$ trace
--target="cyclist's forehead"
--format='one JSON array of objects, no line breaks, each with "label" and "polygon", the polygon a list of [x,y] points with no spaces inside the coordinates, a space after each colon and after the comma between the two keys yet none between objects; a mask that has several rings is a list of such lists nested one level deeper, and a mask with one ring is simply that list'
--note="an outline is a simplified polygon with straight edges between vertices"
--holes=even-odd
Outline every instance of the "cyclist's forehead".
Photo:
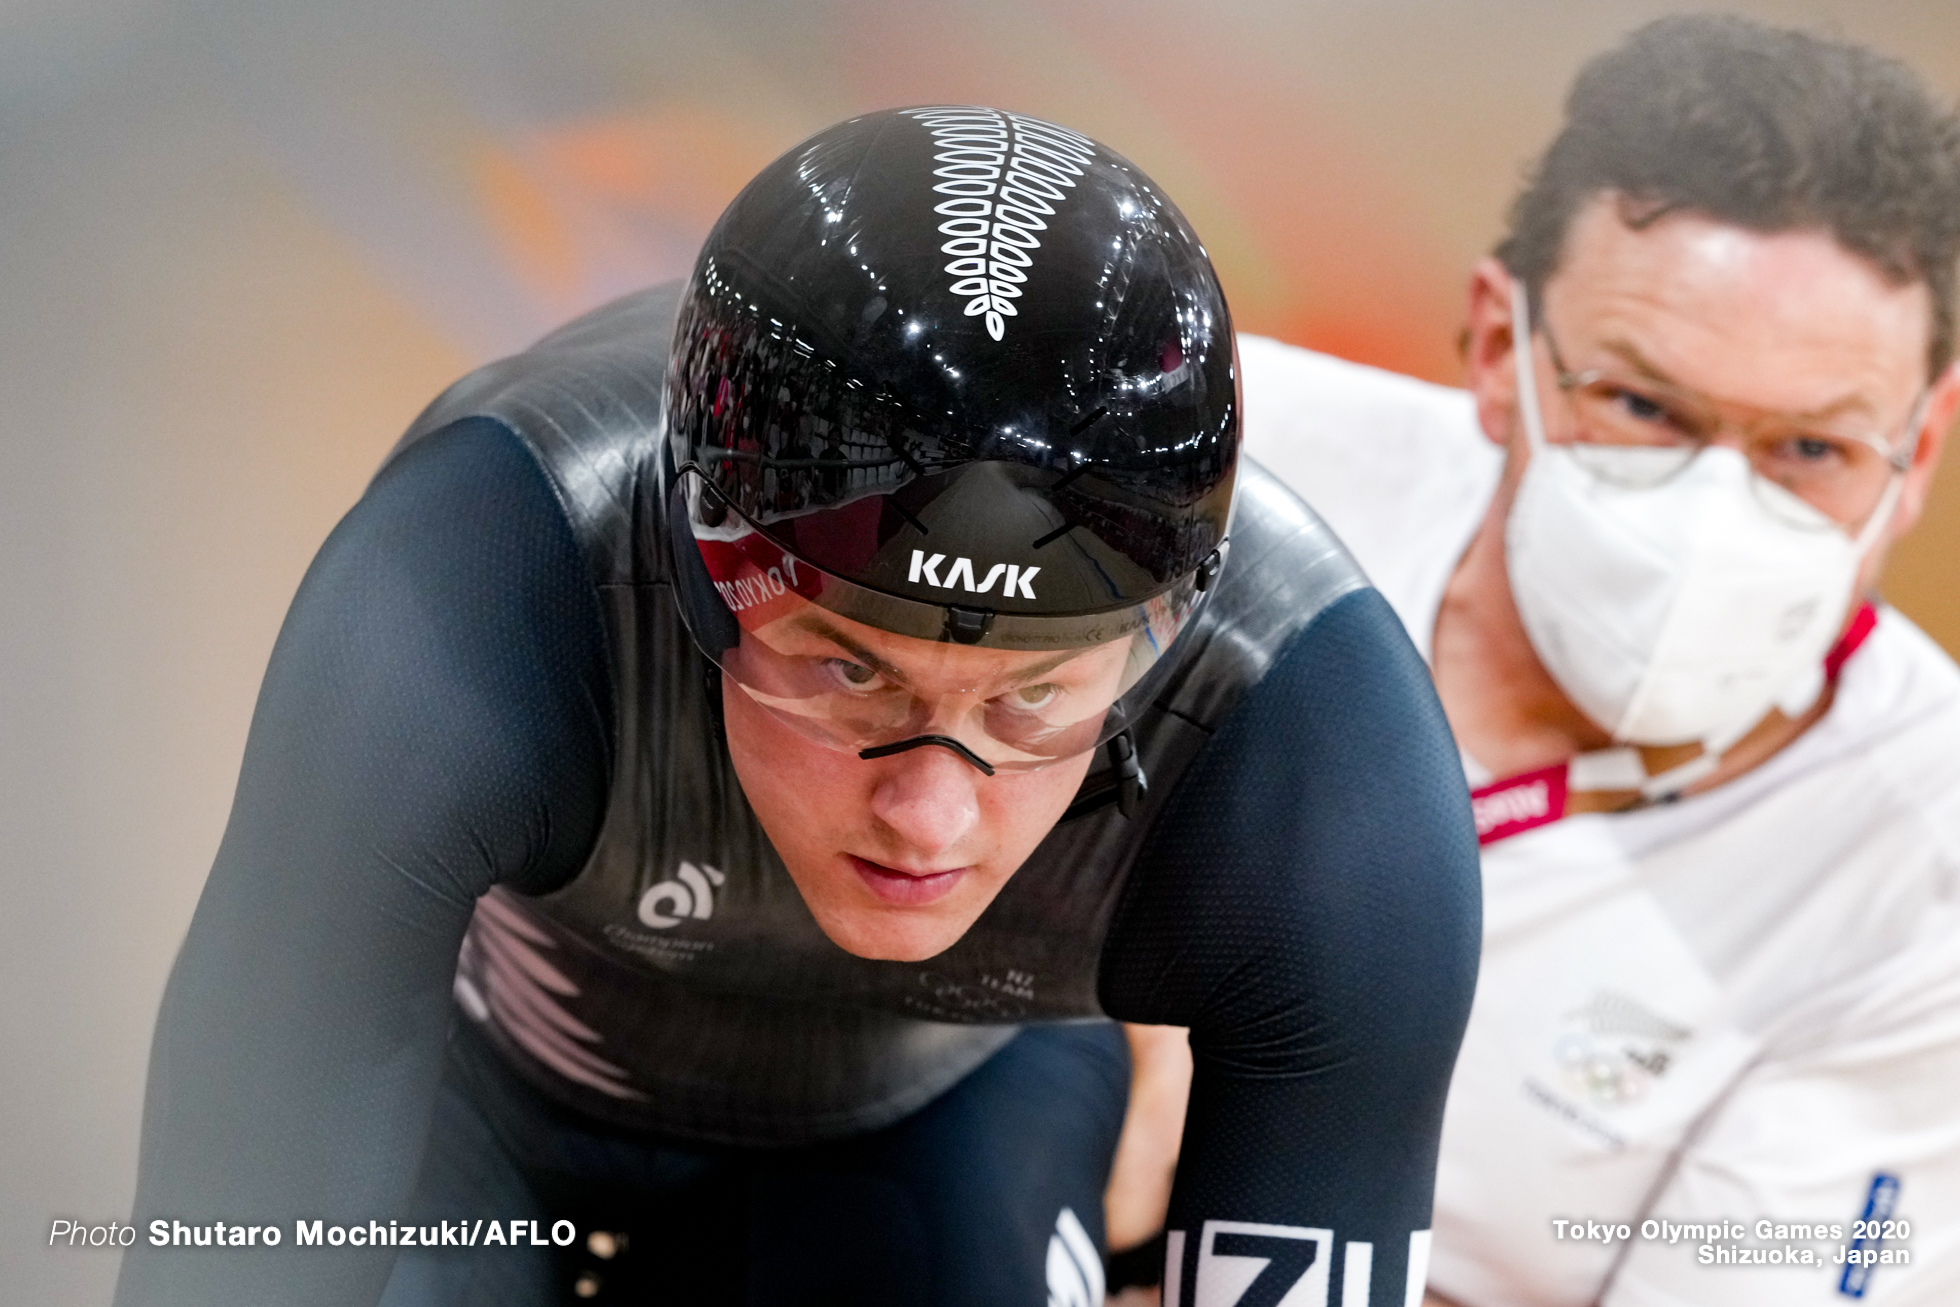
[{"label": "cyclist's forehead", "polygon": [[1575,217],[1558,269],[1545,285],[1543,315],[1569,369],[1581,371],[1610,365],[1750,412],[1899,420],[1923,385],[1931,301],[1923,285],[1892,285],[1877,269],[1821,232],[1756,233],[1691,213],[1673,214],[1638,229],[1626,226],[1612,201],[1602,199]]},{"label": "cyclist's forehead", "polygon": [[788,618],[785,625],[814,653],[833,648],[838,655],[891,674],[910,684],[943,688],[978,687],[1025,682],[1048,674],[1071,675],[1098,670],[1107,662],[1122,660],[1130,642],[1128,637],[1099,645],[1061,650],[1028,651],[970,646],[894,634],[847,618],[811,604]]}]

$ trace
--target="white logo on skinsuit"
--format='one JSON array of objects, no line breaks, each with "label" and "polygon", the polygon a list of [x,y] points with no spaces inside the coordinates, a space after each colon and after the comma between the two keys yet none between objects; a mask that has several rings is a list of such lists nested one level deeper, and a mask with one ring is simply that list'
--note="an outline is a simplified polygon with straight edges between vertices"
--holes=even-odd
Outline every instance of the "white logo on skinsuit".
[{"label": "white logo on skinsuit", "polygon": [[1196,1307],[1235,1307],[1270,1270],[1286,1286],[1275,1307],[1327,1307],[1333,1232],[1329,1229],[1246,1222],[1207,1220],[1202,1227],[1194,1295]]},{"label": "white logo on skinsuit", "polygon": [[[1229,1221],[1205,1221],[1201,1234],[1194,1290],[1194,1307],[1330,1307],[1330,1255],[1336,1240],[1331,1229]],[[1344,1246],[1340,1307],[1369,1307],[1373,1277],[1374,1243],[1349,1239]],[[1420,1307],[1425,1297],[1430,1231],[1411,1232],[1403,1293],[1404,1307]],[[1166,1261],[1162,1295],[1163,1307],[1183,1307],[1186,1231],[1166,1230]]]},{"label": "white logo on skinsuit", "polygon": [[1104,1307],[1105,1285],[1102,1258],[1073,1210],[1064,1206],[1058,1214],[1055,1233],[1050,1237],[1046,1261],[1048,1307]]},{"label": "white logo on skinsuit", "polygon": [[685,919],[708,920],[712,917],[714,904],[713,888],[725,884],[725,874],[711,866],[682,862],[676,872],[676,878],[652,885],[639,899],[637,916],[647,927],[665,929],[678,925]]}]

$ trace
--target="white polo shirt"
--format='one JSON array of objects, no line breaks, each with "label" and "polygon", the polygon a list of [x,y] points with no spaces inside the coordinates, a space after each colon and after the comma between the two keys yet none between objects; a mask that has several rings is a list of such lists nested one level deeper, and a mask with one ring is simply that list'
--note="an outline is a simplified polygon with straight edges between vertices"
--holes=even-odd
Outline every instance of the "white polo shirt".
[{"label": "white polo shirt", "polygon": [[[1484,848],[1485,946],[1476,1001],[1448,1103],[1437,1192],[1431,1286],[1471,1307],[1742,1307],[1840,1303],[1960,1305],[1960,669],[1900,613],[1883,607],[1875,631],[1844,666],[1833,707],[1818,724],[1753,772],[1704,795],[1634,813],[1578,815]],[[1309,500],[1353,551],[1426,656],[1443,589],[1493,494],[1502,457],[1477,428],[1469,395],[1253,337],[1241,337],[1248,452]],[[1885,1241],[1855,1239],[1868,1207]],[[1491,779],[1466,758],[1474,783]]]}]

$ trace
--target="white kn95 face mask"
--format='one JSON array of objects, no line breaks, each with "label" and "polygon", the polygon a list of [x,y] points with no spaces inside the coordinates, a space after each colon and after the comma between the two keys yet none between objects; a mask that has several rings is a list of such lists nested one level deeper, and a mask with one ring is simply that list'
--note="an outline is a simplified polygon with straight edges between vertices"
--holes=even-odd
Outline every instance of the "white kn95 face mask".
[{"label": "white kn95 face mask", "polygon": [[[1701,775],[1775,706],[1794,716],[1811,706],[1823,686],[1822,662],[1846,616],[1860,563],[1891,517],[1901,482],[1896,476],[1857,539],[1779,486],[1757,483],[1744,454],[1722,445],[1705,448],[1676,474],[1657,485],[1641,473],[1640,460],[1669,456],[1652,449],[1589,447],[1586,461],[1601,472],[1626,459],[1626,477],[1601,476],[1574,457],[1572,446],[1548,444],[1538,408],[1525,291],[1514,282],[1512,307],[1520,414],[1531,455],[1506,525],[1507,576],[1529,640],[1553,679],[1581,710],[1623,744],[1705,746],[1692,768]],[[1787,496],[1771,512],[1764,496]]]}]

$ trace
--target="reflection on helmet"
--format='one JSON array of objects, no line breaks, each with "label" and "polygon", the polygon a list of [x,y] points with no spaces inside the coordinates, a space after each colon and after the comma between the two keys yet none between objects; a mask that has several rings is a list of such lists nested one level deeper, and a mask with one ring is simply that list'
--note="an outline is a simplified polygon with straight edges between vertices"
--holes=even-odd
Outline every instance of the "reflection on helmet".
[{"label": "reflection on helmet", "polygon": [[[860,751],[930,732],[964,741],[993,766],[1036,766],[1092,748],[1127,724],[1223,558],[1238,448],[1237,384],[1228,313],[1209,261],[1181,214],[1132,163],[1069,129],[988,108],[929,108],[866,115],[820,133],[768,167],[737,198],[710,234],[680,308],[665,399],[672,470],[667,493],[683,613],[699,645],[754,698],[824,743]],[[936,657],[867,675],[822,661],[807,641],[848,637],[869,655],[861,630],[943,646]],[[1044,661],[1078,679],[1059,694],[1054,679],[1006,685]]]},{"label": "reflection on helmet", "polygon": [[[681,476],[672,512],[685,604],[704,649],[749,696],[808,737],[834,748],[874,756],[901,742],[930,736],[988,769],[1032,769],[1088,751],[1126,725],[1127,709],[1111,710],[1144,683],[1199,605],[1196,573],[1140,603],[1080,614],[1044,616],[952,609],[895,597],[832,575],[790,552],[732,511],[704,512],[719,497],[691,471]],[[963,612],[979,619],[964,635],[948,625]]]}]

